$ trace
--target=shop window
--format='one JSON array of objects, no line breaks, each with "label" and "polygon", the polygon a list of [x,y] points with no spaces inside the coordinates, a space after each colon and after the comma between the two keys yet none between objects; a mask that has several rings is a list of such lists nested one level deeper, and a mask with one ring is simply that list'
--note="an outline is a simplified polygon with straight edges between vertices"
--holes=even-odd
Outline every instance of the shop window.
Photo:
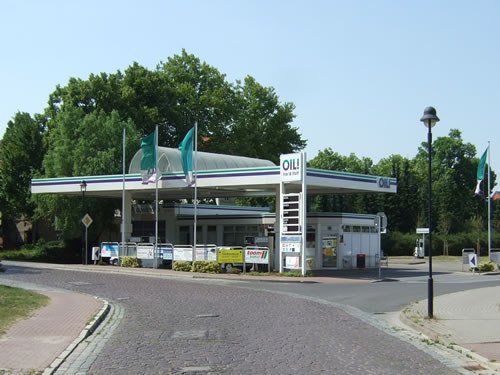
[{"label": "shop window", "polygon": [[217,244],[217,230],[216,226],[207,226],[207,244]]},{"label": "shop window", "polygon": [[370,231],[370,227],[364,226],[362,227],[360,228],[362,228],[362,232],[365,233],[369,233]]},{"label": "shop window", "polygon": [[187,245],[191,243],[190,238],[190,230],[189,226],[180,226],[179,229],[179,244]]},{"label": "shop window", "polygon": [[351,226],[349,225],[345,225],[343,231],[347,233],[350,232],[351,232]]},{"label": "shop window", "polygon": [[373,233],[378,233],[377,228],[375,227],[370,227],[370,232]]},{"label": "shop window", "polygon": [[306,242],[306,248],[315,248],[316,246],[316,232],[315,228],[309,228],[307,229]]},{"label": "shop window", "polygon": [[353,232],[361,232],[361,227],[359,226],[353,226],[352,229],[353,227]]}]

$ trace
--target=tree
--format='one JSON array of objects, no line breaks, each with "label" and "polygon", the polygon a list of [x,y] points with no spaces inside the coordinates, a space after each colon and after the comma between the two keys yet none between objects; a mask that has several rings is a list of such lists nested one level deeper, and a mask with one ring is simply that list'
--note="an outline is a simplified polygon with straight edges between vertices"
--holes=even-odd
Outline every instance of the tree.
[{"label": "tree", "polygon": [[295,106],[291,103],[280,104],[275,90],[271,87],[262,87],[252,76],[247,76],[244,81],[244,85],[238,82],[236,89],[236,98],[237,106],[235,122],[231,128],[230,135],[231,143],[226,145],[232,154],[238,154],[246,156],[270,160],[278,164],[280,155],[295,152],[304,148],[307,142],[301,138],[297,128],[292,127],[291,124],[295,116],[293,112]]},{"label": "tree", "polygon": [[[109,114],[99,110],[86,114],[84,109],[67,106],[60,111],[56,119],[57,125],[51,132],[49,142],[49,148],[44,160],[44,166],[47,177],[70,176],[85,176],[122,173],[122,131],[126,128],[126,164],[128,164],[135,153],[140,142],[139,132],[135,128],[134,123],[130,120],[126,122],[120,120],[118,113],[114,111]],[[37,199],[37,217],[44,217],[50,220],[57,216],[59,228],[65,238],[79,235],[81,212],[81,202],[79,198],[59,196],[39,195]],[[90,229],[91,234],[97,230],[101,231],[107,228],[114,211],[120,204],[118,200],[94,200],[88,197],[86,201],[95,223]]]},{"label": "tree", "polygon": [[41,173],[44,150],[43,138],[44,126],[41,118],[37,117],[33,118],[27,113],[22,113],[18,112],[14,117],[13,121],[9,121],[1,143],[0,174],[1,182],[0,193],[3,203],[1,210],[4,216],[14,218],[23,216],[31,217],[34,207],[31,197],[30,187],[33,176]]}]

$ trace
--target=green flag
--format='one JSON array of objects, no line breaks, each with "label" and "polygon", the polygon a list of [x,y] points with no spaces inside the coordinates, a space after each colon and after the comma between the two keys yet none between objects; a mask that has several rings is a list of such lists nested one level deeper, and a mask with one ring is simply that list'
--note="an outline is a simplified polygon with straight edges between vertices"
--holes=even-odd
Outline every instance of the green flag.
[{"label": "green flag", "polygon": [[179,148],[181,152],[181,159],[183,170],[184,171],[186,184],[189,186],[194,183],[193,176],[192,160],[193,156],[193,146],[194,126],[188,132],[183,140],[180,145]]},{"label": "green flag", "polygon": [[488,152],[488,147],[483,154],[478,165],[477,174],[477,184],[476,189],[474,194],[477,195],[481,195],[481,189],[480,185],[484,178],[486,163],[487,156]]},{"label": "green flag", "polygon": [[156,169],[157,155],[156,150],[156,146],[155,131],[149,135],[143,138],[141,142],[141,147],[143,154],[141,160],[141,165],[142,183],[147,184],[150,182],[155,182],[157,176]]}]

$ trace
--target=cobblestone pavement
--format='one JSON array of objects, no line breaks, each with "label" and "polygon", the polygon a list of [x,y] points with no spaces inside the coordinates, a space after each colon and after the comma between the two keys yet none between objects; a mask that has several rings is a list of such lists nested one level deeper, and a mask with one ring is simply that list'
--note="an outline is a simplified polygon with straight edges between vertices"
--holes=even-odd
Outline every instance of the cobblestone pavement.
[{"label": "cobblestone pavement", "polygon": [[[116,314],[123,314],[121,321],[102,333],[103,338],[94,345],[90,342],[78,352],[65,369],[59,369],[63,373],[116,374],[379,374],[411,375],[426,374],[446,375],[459,373],[459,369],[451,369],[427,353],[406,342],[375,327],[335,306],[278,294],[225,286],[223,282],[206,281],[197,283],[165,279],[67,271],[19,268],[0,277],[79,291],[104,298],[115,304]],[[79,363],[73,370],[68,369],[70,363]]]}]

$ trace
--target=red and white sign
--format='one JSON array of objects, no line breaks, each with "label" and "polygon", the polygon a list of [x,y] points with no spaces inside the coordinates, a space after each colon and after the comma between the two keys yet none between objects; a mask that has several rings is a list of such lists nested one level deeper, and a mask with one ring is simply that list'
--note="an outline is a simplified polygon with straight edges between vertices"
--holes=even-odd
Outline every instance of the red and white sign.
[{"label": "red and white sign", "polygon": [[269,252],[268,248],[250,247],[246,247],[245,250],[245,263],[264,264],[269,264]]}]

